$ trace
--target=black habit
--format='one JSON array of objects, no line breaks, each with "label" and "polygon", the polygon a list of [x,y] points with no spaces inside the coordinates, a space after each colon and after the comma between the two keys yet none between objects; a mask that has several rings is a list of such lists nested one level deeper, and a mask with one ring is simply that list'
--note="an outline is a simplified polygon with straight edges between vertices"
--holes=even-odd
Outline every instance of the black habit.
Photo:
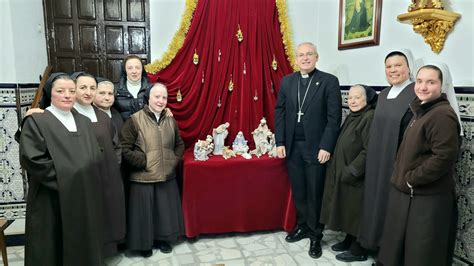
[{"label": "black habit", "polygon": [[113,107],[110,108],[111,114],[111,116],[112,122],[115,127],[118,134],[120,135],[121,133],[122,128],[124,124],[124,121],[121,115],[118,111],[118,110]]},{"label": "black habit", "polygon": [[125,197],[119,161],[121,160],[120,140],[110,117],[104,112],[95,107],[94,110],[98,121],[92,123],[102,154],[102,158],[100,162],[101,170],[100,176],[102,183],[102,195],[104,214],[104,246],[103,250],[105,258],[117,253],[117,244],[125,241],[126,227],[125,223],[126,219],[125,210]]},{"label": "black habit", "polygon": [[20,144],[20,158],[21,166],[28,172],[29,184],[27,202],[26,222],[25,265],[102,265],[102,228],[100,186],[99,163],[101,154],[90,120],[79,113],[72,112],[77,128],[77,132],[70,132],[63,125],[51,112],[45,109],[44,113],[35,113],[25,119],[22,129]]},{"label": "black habit", "polygon": [[[299,72],[285,76],[282,80],[275,111],[275,134],[277,146],[285,146],[289,177],[292,185],[292,193],[297,213],[297,222],[299,227],[308,228],[313,232],[309,234],[312,239],[321,239],[323,226],[319,223],[325,176],[325,164],[320,164],[317,158],[320,148],[332,154],[338,136],[342,113],[341,106],[341,96],[338,79],[333,75],[315,69],[310,74],[310,78],[304,83]],[[299,108],[298,99],[298,87],[300,91],[300,104],[308,87],[306,98],[300,111],[304,114],[301,118],[301,123],[297,122]]]},{"label": "black habit", "polygon": [[413,115],[409,109],[409,105],[416,97],[414,90],[414,82],[403,89],[397,97],[393,99],[386,99],[391,87],[385,88],[379,95],[374,116],[370,130],[370,133],[367,156],[363,210],[363,214],[361,219],[358,239],[365,248],[369,249],[376,250],[380,245],[386,213],[390,184],[390,178],[392,174],[398,148],[408,123]]},{"label": "black habit", "polygon": [[365,169],[369,132],[374,113],[374,109],[370,106],[366,106],[366,108],[357,112],[351,112],[345,120],[332,157],[328,165],[321,216],[321,222],[325,224],[330,229],[344,232],[354,236],[358,235],[360,219],[362,212],[362,206],[364,189]]}]

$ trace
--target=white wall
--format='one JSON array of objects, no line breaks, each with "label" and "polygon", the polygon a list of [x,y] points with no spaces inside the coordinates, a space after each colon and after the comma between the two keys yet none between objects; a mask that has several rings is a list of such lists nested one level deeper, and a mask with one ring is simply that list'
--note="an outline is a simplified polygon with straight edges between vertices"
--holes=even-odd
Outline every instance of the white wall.
[{"label": "white wall", "polygon": [[[379,85],[386,84],[383,65],[384,56],[392,49],[409,48],[412,52],[415,58],[423,58],[429,60],[445,62],[449,65],[455,85],[474,86],[474,56],[473,52],[474,42],[473,22],[474,10],[474,2],[470,0],[445,0],[451,3],[447,9],[461,14],[461,18],[456,23],[453,31],[448,34],[444,47],[439,55],[432,52],[430,46],[425,43],[422,36],[414,32],[411,25],[398,22],[396,18],[399,14],[406,13],[410,0],[383,0],[380,45],[371,47],[337,51],[338,17],[338,1],[330,0],[318,1],[318,5],[314,7],[318,18],[317,27],[319,31],[315,39],[309,39],[318,44],[321,57],[319,67],[333,73],[339,77],[341,84],[366,83],[370,85]],[[297,12],[302,9],[306,1],[296,0],[290,0],[289,4],[292,10],[291,15],[294,29],[303,25],[294,19]],[[306,36],[295,33],[295,41],[303,40]]]},{"label": "white wall", "polygon": [[[396,18],[399,14],[406,13],[410,0],[383,0],[380,45],[369,47],[339,51],[337,48],[338,32],[339,0],[287,0],[288,10],[293,33],[294,44],[304,41],[311,41],[317,45],[320,56],[318,68],[337,75],[341,84],[346,85],[357,83],[365,83],[371,85],[383,85],[387,84],[385,79],[383,61],[386,54],[392,49],[409,48],[413,53],[415,58],[424,58],[447,63],[450,67],[455,85],[460,86],[474,86],[474,70],[473,66],[474,58],[474,34],[473,30],[474,0],[445,0],[447,9],[461,14],[461,18],[456,23],[453,31],[449,33],[444,48],[439,55],[432,52],[430,46],[424,43],[422,36],[413,32],[411,25],[398,22]],[[184,10],[185,0],[151,0],[152,23],[151,24],[152,60],[159,59],[166,50],[175,30],[178,28],[181,15]],[[154,16],[155,12],[160,12],[160,16]]]},{"label": "white wall", "polygon": [[43,0],[15,0],[10,2],[12,27],[13,37],[12,39],[15,47],[15,60],[16,82],[21,83],[39,83],[39,75],[42,75],[48,63],[47,54],[45,31],[43,12]]},{"label": "white wall", "polygon": [[[356,83],[365,83],[371,85],[385,85],[383,66],[383,58],[391,49],[410,48],[416,58],[426,58],[445,62],[450,66],[455,86],[474,86],[473,50],[474,44],[474,0],[445,0],[447,9],[461,14],[461,18],[456,22],[454,30],[448,35],[444,48],[439,55],[434,54],[419,34],[414,33],[410,25],[398,22],[396,18],[398,14],[406,13],[410,0],[383,0],[380,46],[375,46],[341,51],[337,51],[338,18],[339,0],[287,0],[289,15],[293,33],[294,44],[304,41],[311,41],[317,44],[320,57],[318,68],[337,75],[344,86]],[[42,74],[47,62],[46,39],[45,40],[42,0],[0,0],[0,37],[0,59],[1,57],[0,82],[37,82],[38,75]],[[151,61],[161,58],[179,25],[185,5],[185,0],[150,0],[151,48]],[[38,25],[42,30],[38,32]]]},{"label": "white wall", "polygon": [[185,8],[185,0],[150,0],[150,14],[151,50],[152,52],[150,57],[153,62],[167,51],[168,46],[180,24],[181,18]]},{"label": "white wall", "polygon": [[47,59],[46,40],[44,32],[44,24],[42,0],[0,0],[0,7],[1,27],[2,31],[0,35],[2,39],[0,53],[1,62],[0,79],[0,83],[39,83],[39,75],[41,75],[47,65]]},{"label": "white wall", "polygon": [[0,0],[0,56],[0,83],[11,83],[15,82],[16,78],[15,68],[14,53],[14,48],[13,41],[11,41],[12,33],[11,21],[10,14],[10,5],[9,1]]}]

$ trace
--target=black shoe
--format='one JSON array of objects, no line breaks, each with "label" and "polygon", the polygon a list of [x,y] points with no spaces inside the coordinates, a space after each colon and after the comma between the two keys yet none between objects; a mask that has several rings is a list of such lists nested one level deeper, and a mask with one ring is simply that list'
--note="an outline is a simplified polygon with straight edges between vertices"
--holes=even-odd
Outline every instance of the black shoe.
[{"label": "black shoe", "polygon": [[145,258],[151,257],[153,255],[153,251],[151,249],[149,250],[144,250],[140,251],[140,254]]},{"label": "black shoe", "polygon": [[290,243],[296,242],[301,240],[302,239],[307,238],[309,237],[309,233],[307,229],[306,230],[299,228],[298,228],[290,234],[288,234],[285,238],[286,241]]},{"label": "black shoe", "polygon": [[364,261],[368,260],[367,259],[367,255],[353,255],[350,251],[346,251],[344,252],[339,254],[335,256],[337,260],[345,262]]},{"label": "black shoe", "polygon": [[331,246],[332,251],[341,252],[349,250],[351,243],[349,242],[348,244],[346,241],[342,241],[342,242],[337,243]]},{"label": "black shoe", "polygon": [[120,243],[117,245],[117,249],[119,252],[123,252],[128,249],[127,248],[127,247],[125,243]]},{"label": "black shoe", "polygon": [[310,248],[308,253],[310,257],[314,258],[315,259],[320,258],[322,254],[322,250],[320,244],[320,242],[316,240],[311,240],[310,243]]},{"label": "black shoe", "polygon": [[162,253],[171,253],[172,251],[172,247],[167,242],[163,241],[157,241],[156,246]]}]

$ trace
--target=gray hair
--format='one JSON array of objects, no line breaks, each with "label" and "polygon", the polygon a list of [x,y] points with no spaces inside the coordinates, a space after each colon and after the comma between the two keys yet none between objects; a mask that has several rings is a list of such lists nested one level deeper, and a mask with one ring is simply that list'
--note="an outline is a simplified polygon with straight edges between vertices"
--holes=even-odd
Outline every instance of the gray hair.
[{"label": "gray hair", "polygon": [[160,88],[160,87],[165,89],[165,90],[168,95],[168,90],[166,86],[162,83],[157,82],[157,83],[154,84],[150,89],[148,93],[148,97],[154,89],[159,88]]},{"label": "gray hair", "polygon": [[297,46],[295,53],[297,53],[297,49],[298,50],[300,46],[305,45],[310,45],[314,50],[316,54],[318,53],[317,50],[317,48],[315,44],[311,42],[301,42],[303,43],[299,43]]},{"label": "gray hair", "polygon": [[105,80],[100,82],[97,84],[97,87],[104,86],[112,86],[113,89],[114,87],[114,85],[111,81]]},{"label": "gray hair", "polygon": [[351,86],[351,88],[349,89],[356,88],[360,89],[363,93],[364,97],[366,100],[367,103],[367,94],[366,90],[362,85],[358,84]]}]

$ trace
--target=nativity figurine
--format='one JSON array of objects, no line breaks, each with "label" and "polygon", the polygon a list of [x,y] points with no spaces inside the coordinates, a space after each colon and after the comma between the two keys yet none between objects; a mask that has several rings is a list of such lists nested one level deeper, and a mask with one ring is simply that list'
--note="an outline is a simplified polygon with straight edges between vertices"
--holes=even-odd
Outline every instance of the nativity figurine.
[{"label": "nativity figurine", "polygon": [[248,152],[249,150],[249,148],[247,144],[248,141],[246,140],[242,131],[239,131],[235,138],[235,139],[232,145],[232,148],[236,155],[240,155]]},{"label": "nativity figurine", "polygon": [[275,138],[275,134],[272,134],[269,139],[269,144],[268,153],[269,157],[273,157],[276,158],[277,156],[276,142]]},{"label": "nativity figurine", "polygon": [[267,122],[265,118],[262,118],[259,125],[252,133],[255,145],[255,150],[253,150],[249,153],[255,155],[259,157],[267,153],[268,152],[270,147],[269,138],[272,134],[267,125]]},{"label": "nativity figurine", "polygon": [[222,155],[223,153],[224,146],[225,140],[228,135],[228,130],[227,130],[230,125],[228,121],[225,123],[220,125],[212,131],[212,136],[214,140],[214,149],[213,154],[216,155]]},{"label": "nativity figurine", "polygon": [[205,161],[209,159],[209,155],[213,150],[214,146],[212,136],[208,135],[207,134],[206,140],[199,140],[195,143],[194,150],[194,156],[195,160],[201,161]]},{"label": "nativity figurine", "polygon": [[227,160],[228,159],[232,157],[236,157],[236,155],[234,151],[227,146],[224,146],[223,153],[223,158]]}]

